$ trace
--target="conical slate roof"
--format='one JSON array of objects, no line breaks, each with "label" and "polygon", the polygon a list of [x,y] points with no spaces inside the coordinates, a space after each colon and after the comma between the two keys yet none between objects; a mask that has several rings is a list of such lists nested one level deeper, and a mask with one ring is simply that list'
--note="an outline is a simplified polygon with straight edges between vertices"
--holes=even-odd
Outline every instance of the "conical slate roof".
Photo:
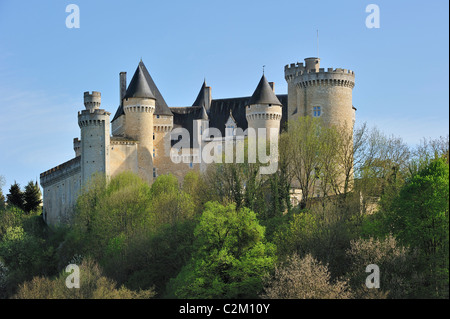
[{"label": "conical slate roof", "polygon": [[141,60],[134,74],[126,92],[124,98],[149,98],[156,99],[152,92],[145,76],[143,68],[145,68]]},{"label": "conical slate roof", "polygon": [[277,97],[273,91],[273,90],[269,84],[264,74],[263,75],[260,81],[249,102],[248,101],[248,105],[259,104],[268,104],[279,105],[281,106],[282,104]]},{"label": "conical slate roof", "polygon": [[168,106],[165,101],[156,85],[153,80],[147,69],[142,61],[140,61],[139,65],[140,65],[144,74],[146,80],[148,84],[156,99],[154,115],[160,115],[173,116],[173,114]]},{"label": "conical slate roof", "polygon": [[[173,114],[167,105],[165,101],[153,80],[144,64],[141,60],[131,81],[126,92],[125,97],[146,97],[148,94],[147,86],[151,92],[152,98],[156,99],[154,115],[162,115],[173,116]],[[112,122],[124,114],[123,106],[120,104],[111,123]],[[136,96],[138,95],[143,95],[145,96]]]}]

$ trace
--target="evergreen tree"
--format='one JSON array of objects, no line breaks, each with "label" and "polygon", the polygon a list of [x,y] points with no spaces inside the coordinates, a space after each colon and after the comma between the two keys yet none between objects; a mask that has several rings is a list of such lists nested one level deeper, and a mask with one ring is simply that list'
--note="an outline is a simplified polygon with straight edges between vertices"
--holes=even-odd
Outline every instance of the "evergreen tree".
[{"label": "evergreen tree", "polygon": [[4,209],[5,207],[5,198],[3,194],[1,188],[0,191],[0,211]]},{"label": "evergreen tree", "polygon": [[7,201],[8,205],[17,207],[18,208],[23,209],[24,205],[24,196],[22,191],[19,185],[16,181],[14,184],[12,184],[9,190],[9,194],[7,194]]},{"label": "evergreen tree", "polygon": [[3,176],[0,176],[0,211],[4,209],[5,207],[5,200],[6,200],[2,191],[2,188],[4,184],[4,180]]},{"label": "evergreen tree", "polygon": [[23,195],[24,204],[23,208],[25,212],[29,212],[34,211],[38,208],[41,203],[41,193],[39,187],[37,183],[33,183],[33,181],[30,181],[25,188]]}]

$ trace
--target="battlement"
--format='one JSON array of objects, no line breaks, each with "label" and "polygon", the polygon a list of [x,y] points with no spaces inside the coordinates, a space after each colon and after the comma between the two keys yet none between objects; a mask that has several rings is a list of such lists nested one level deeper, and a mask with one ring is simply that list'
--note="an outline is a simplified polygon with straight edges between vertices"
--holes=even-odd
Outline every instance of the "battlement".
[{"label": "battlement", "polygon": [[155,106],[153,105],[142,105],[138,104],[136,105],[125,105],[124,108],[124,112],[127,113],[131,112],[136,113],[149,113],[153,114],[155,109]]},{"label": "battlement", "polygon": [[40,174],[40,184],[44,187],[48,185],[63,179],[75,173],[80,172],[81,166],[81,155],[74,158],[53,168],[46,171]]},{"label": "battlement", "polygon": [[99,109],[99,108],[101,104],[101,93],[96,91],[91,91],[93,92],[86,91],[88,92],[84,92],[84,104],[87,110],[90,110]]},{"label": "battlement", "polygon": [[319,69],[318,73],[315,69],[308,69],[302,64],[304,63],[291,63],[293,64],[286,65],[285,68],[285,76],[296,76],[313,73],[338,74],[346,74],[355,76],[354,75],[354,71],[346,69],[340,68],[332,69],[334,68],[327,68],[325,71],[325,68],[319,68]]},{"label": "battlement", "polygon": [[78,138],[74,138],[73,141],[73,146],[76,156],[81,156],[81,142]]},{"label": "battlement", "polygon": [[355,84],[355,74],[352,70],[340,68],[313,68],[311,60],[314,58],[308,58],[306,66],[302,63],[293,63],[285,66],[285,78],[288,83],[293,83],[300,87],[327,85],[340,86],[353,88]]},{"label": "battlement", "polygon": [[78,114],[78,123],[81,129],[81,127],[83,127],[93,125],[101,125],[104,123],[109,123],[109,119],[110,113],[106,111],[103,109],[96,109],[92,110],[87,110],[79,111]]}]

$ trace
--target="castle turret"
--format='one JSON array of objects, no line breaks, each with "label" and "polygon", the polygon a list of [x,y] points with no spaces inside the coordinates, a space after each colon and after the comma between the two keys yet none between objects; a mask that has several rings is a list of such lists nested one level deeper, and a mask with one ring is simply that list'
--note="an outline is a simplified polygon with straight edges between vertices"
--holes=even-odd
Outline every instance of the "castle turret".
[{"label": "castle turret", "polygon": [[258,129],[266,129],[266,136],[269,137],[270,133],[270,129],[275,128],[278,135],[280,127],[280,123],[282,115],[282,104],[275,94],[271,86],[264,75],[263,75],[246,108],[246,118],[248,123],[248,127],[254,129],[258,135]]},{"label": "castle turret", "polygon": [[109,176],[109,158],[110,136],[110,113],[104,110],[99,108],[101,103],[101,97],[100,92],[84,92],[84,102],[86,109],[78,113],[78,122],[81,132],[81,142],[74,142],[74,147],[78,145],[81,150],[81,173],[82,183],[85,184],[91,178],[92,174],[98,172],[103,173]]},{"label": "castle turret", "polygon": [[285,66],[285,78],[288,84],[288,120],[300,116],[304,116],[321,117],[325,123],[335,125],[342,125],[353,126],[355,109],[352,105],[352,91],[355,84],[355,75],[353,71],[339,68],[335,69],[331,68],[325,69],[320,67],[320,58],[305,58],[305,65],[302,63],[291,64]]},{"label": "castle turret", "polygon": [[145,67],[141,61],[136,70],[125,94],[123,100],[123,110],[126,116],[125,129],[125,135],[133,139],[138,141],[138,172],[139,176],[150,183],[153,181],[153,119],[153,115],[155,110],[156,100],[145,77],[144,72]]},{"label": "castle turret", "polygon": [[84,103],[86,110],[95,111],[93,110],[99,109],[99,108],[101,104],[101,93],[99,92],[93,91],[92,93],[88,92],[84,92]]}]

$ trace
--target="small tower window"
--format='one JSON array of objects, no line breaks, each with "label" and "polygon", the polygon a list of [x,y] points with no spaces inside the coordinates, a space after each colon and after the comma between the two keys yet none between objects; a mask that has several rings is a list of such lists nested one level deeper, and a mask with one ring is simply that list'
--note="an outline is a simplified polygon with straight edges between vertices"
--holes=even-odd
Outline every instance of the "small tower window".
[{"label": "small tower window", "polygon": [[316,106],[314,107],[313,108],[313,117],[320,117],[321,115],[321,110],[320,106]]},{"label": "small tower window", "polygon": [[153,171],[153,178],[156,178],[157,176],[156,172],[156,168],[154,166]]},{"label": "small tower window", "polygon": [[155,157],[156,153],[155,148],[153,148],[153,157]]}]

